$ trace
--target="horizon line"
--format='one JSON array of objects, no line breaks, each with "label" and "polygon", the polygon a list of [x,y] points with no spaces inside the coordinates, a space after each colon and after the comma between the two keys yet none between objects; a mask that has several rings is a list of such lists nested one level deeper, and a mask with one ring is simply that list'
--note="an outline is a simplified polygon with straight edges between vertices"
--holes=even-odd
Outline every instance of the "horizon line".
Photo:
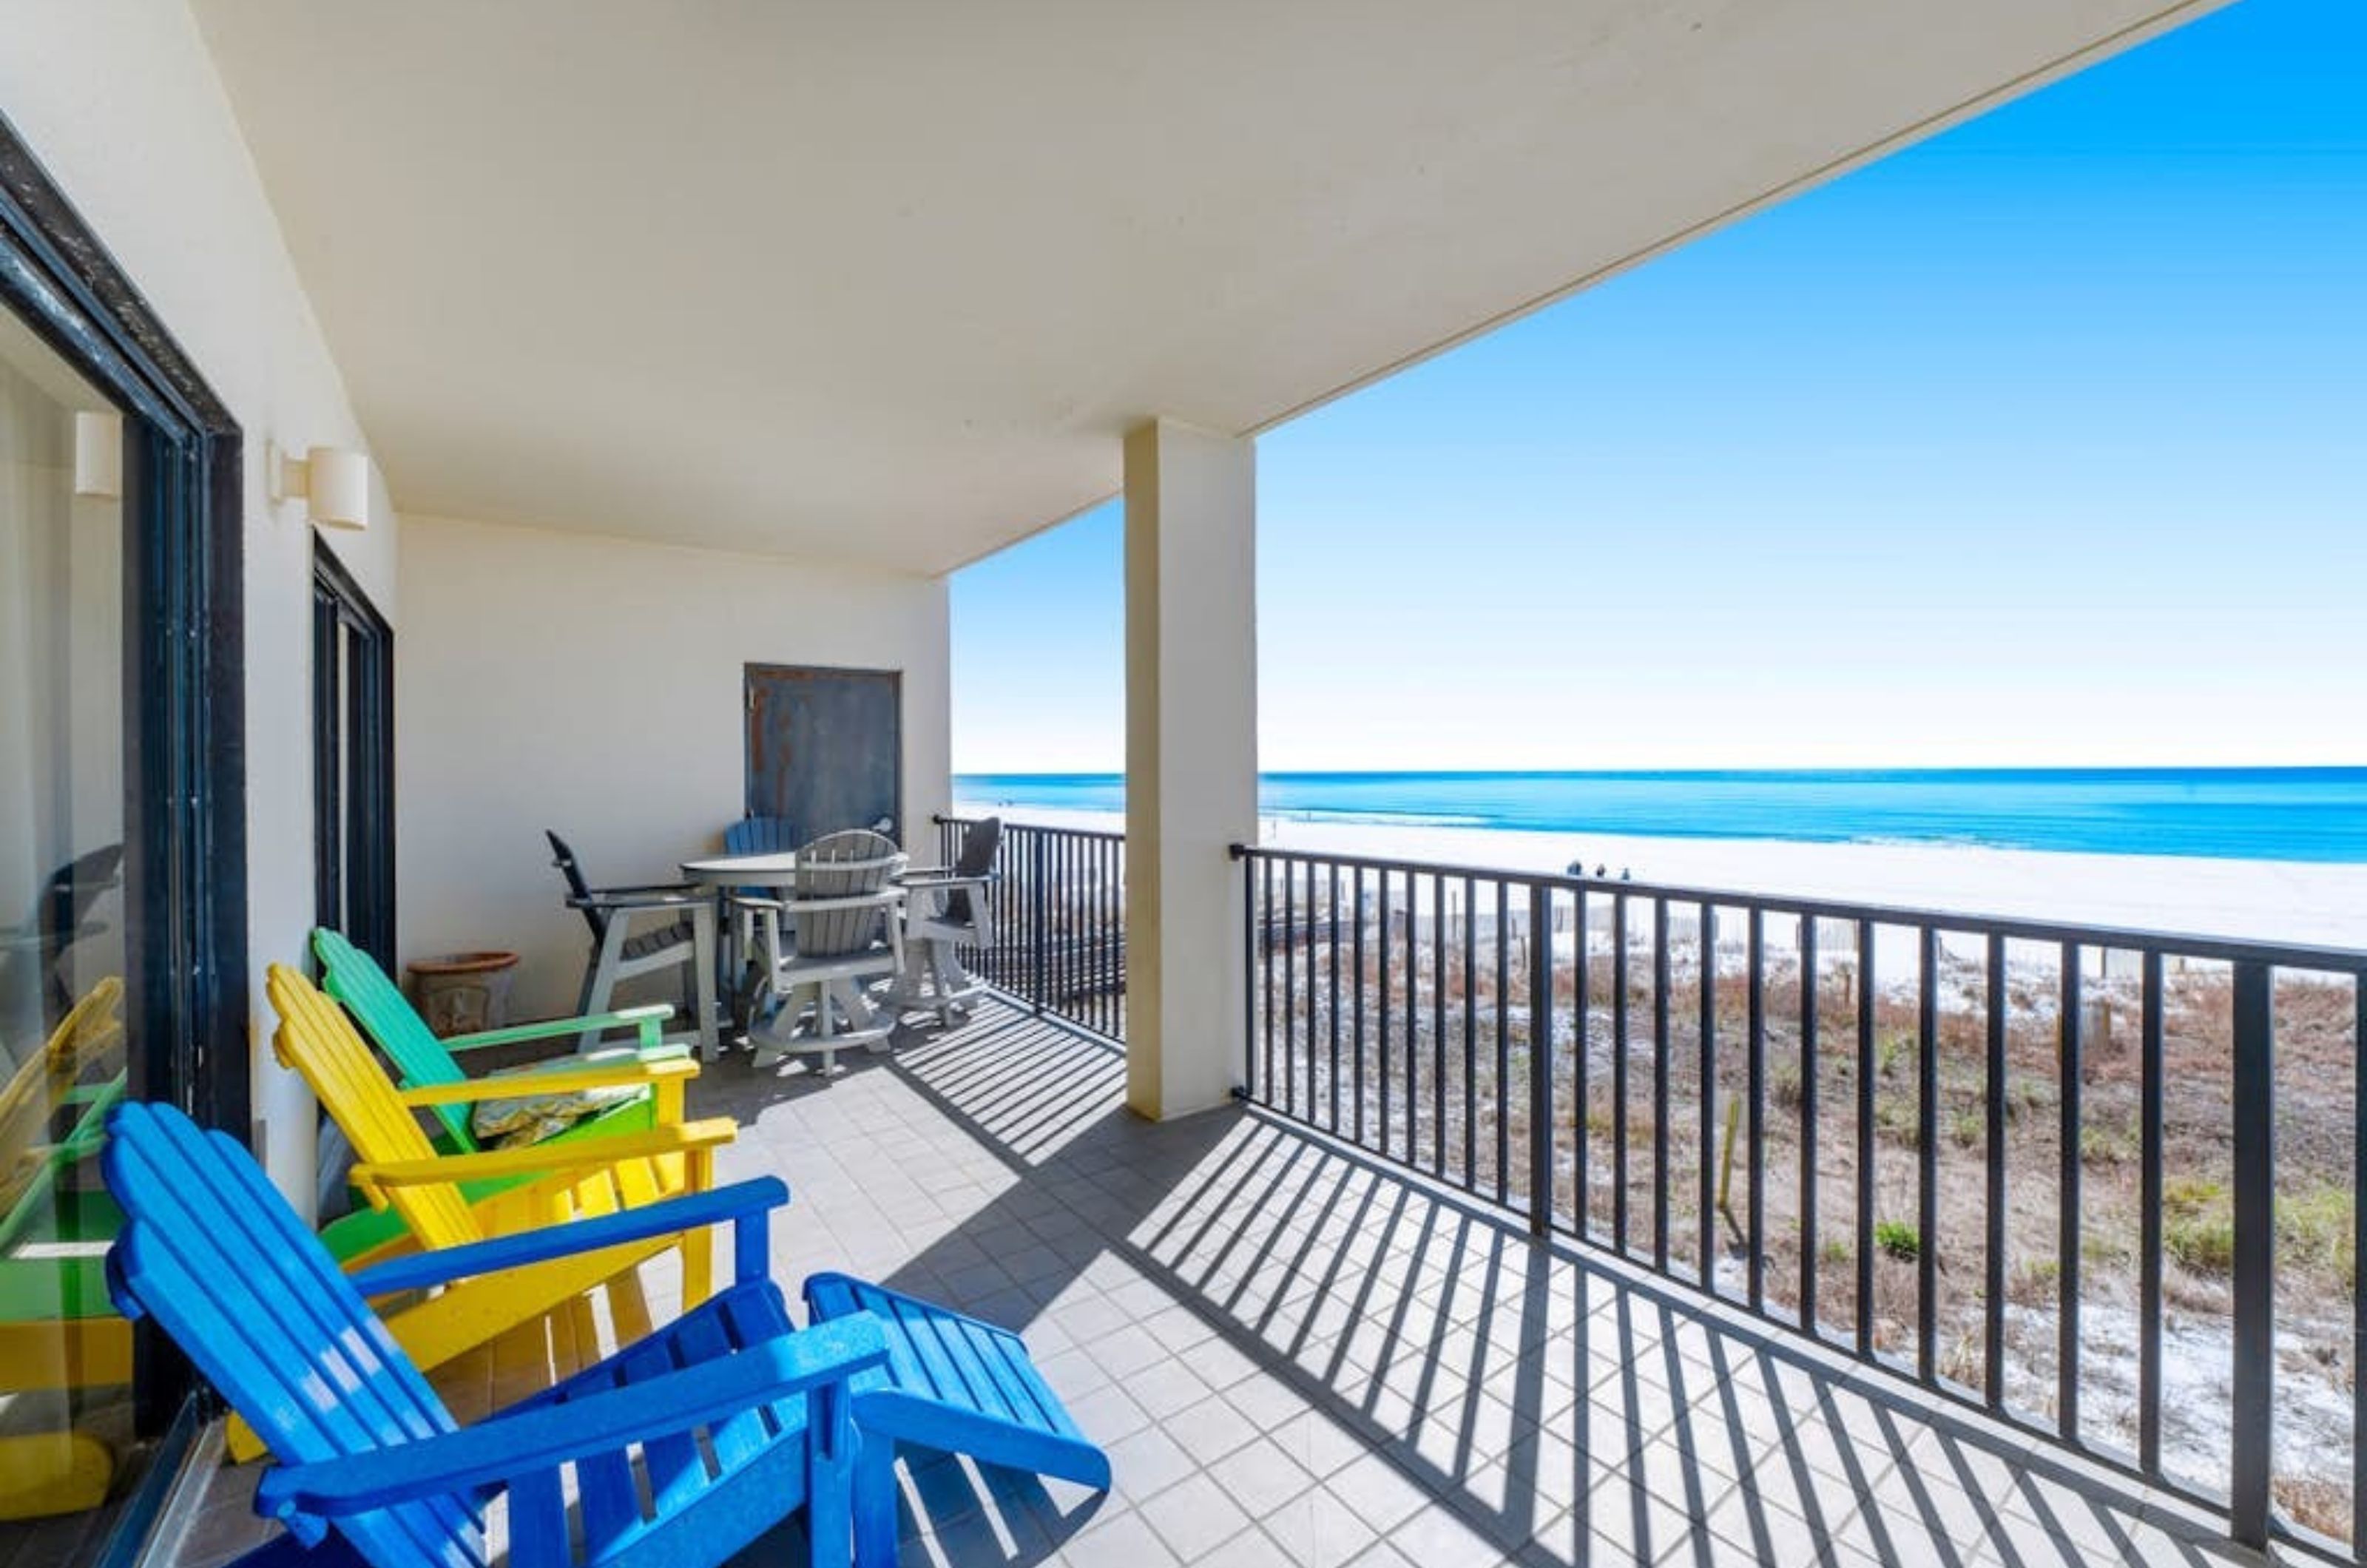
[{"label": "horizon line", "polygon": [[[2367,762],[2318,763],[1962,764],[1750,765],[1727,767],[1523,768],[1293,768],[1259,770],[1260,779],[1429,778],[1459,779],[1502,777],[1631,778],[1845,777],[1852,776],[2011,777],[2037,774],[2120,777],[2211,774],[2235,775],[2367,773]],[[977,769],[953,771],[954,779],[1125,780],[1126,769],[1037,770]]]}]

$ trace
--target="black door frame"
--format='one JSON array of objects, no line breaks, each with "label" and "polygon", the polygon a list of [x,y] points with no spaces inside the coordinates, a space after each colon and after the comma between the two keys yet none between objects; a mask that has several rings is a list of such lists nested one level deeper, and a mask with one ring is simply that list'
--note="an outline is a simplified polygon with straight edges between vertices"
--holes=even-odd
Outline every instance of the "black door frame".
[{"label": "black door frame", "polygon": [[[129,1093],[182,1106],[205,1123],[246,1134],[251,1100],[248,1034],[243,614],[243,446],[239,425],[3,115],[0,118],[0,307],[11,310],[124,413],[124,805]],[[104,1557],[121,1561],[136,1549],[177,1462],[171,1434],[187,1434],[194,1379],[171,1345],[143,1321],[135,1337],[135,1419],[143,1437],[166,1438],[120,1514]]]},{"label": "black door frame", "polygon": [[334,929],[395,975],[394,636],[392,629],[317,529],[312,548],[312,736],[316,924]]}]

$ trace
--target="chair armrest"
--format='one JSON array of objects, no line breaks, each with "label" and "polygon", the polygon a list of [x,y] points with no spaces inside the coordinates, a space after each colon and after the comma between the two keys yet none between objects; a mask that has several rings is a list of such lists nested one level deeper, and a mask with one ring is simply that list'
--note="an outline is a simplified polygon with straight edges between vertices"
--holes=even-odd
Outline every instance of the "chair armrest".
[{"label": "chair armrest", "polygon": [[603,1089],[651,1086],[668,1079],[686,1079],[698,1076],[699,1065],[686,1056],[584,1065],[554,1064],[545,1069],[502,1077],[489,1077],[403,1089],[396,1091],[403,1105],[412,1109],[472,1104],[490,1100],[519,1098],[526,1094],[555,1094]]},{"label": "chair armrest", "polygon": [[466,1429],[388,1449],[271,1470],[256,1489],[256,1511],[291,1523],[343,1517],[413,1499],[468,1490],[642,1440],[707,1427],[757,1406],[835,1385],[888,1360],[886,1337],[876,1319],[850,1317],[760,1343],[730,1355],[566,1403],[496,1416]]},{"label": "chair armrest", "polygon": [[713,897],[711,890],[693,885],[596,890],[583,896],[569,896],[564,901],[569,908],[621,910],[691,908],[707,902]]},{"label": "chair armrest", "polygon": [[729,1118],[715,1118],[611,1136],[556,1141],[525,1146],[382,1164],[360,1164],[353,1168],[349,1179],[376,1208],[383,1208],[391,1188],[553,1173],[590,1167],[610,1166],[639,1157],[688,1153],[730,1143],[738,1128]]},{"label": "chair armrest", "polygon": [[778,906],[782,910],[792,915],[830,910],[890,907],[904,900],[902,890],[897,887],[872,894],[828,897],[786,899]]},{"label": "chair armrest", "polygon": [[741,1231],[735,1251],[742,1284],[765,1277],[766,1214],[789,1201],[788,1189],[776,1178],[760,1178],[606,1214],[457,1246],[402,1255],[359,1270],[349,1278],[362,1295],[376,1296],[448,1284],[455,1280],[725,1222],[733,1223]]},{"label": "chair armrest", "polygon": [[898,885],[905,889],[932,889],[975,886],[982,888],[999,880],[999,875],[991,873],[975,875],[960,875],[948,872],[931,871],[920,874],[909,874],[900,878]]},{"label": "chair armrest", "polygon": [[645,1046],[658,1046],[659,1026],[671,1018],[674,1010],[670,1003],[653,1003],[586,1017],[542,1021],[447,1038],[441,1042],[447,1053],[457,1054],[478,1049],[610,1029],[632,1027],[638,1031]]}]

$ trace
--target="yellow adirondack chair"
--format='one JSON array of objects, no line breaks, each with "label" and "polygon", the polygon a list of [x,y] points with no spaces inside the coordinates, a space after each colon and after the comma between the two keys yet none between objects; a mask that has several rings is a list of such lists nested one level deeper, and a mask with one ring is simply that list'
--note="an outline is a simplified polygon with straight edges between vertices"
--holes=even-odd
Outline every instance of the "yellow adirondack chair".
[{"label": "yellow adirondack chair", "polygon": [[121,1049],[125,1030],[118,1014],[122,992],[122,979],[110,976],[99,981],[66,1012],[40,1052],[28,1055],[0,1089],[0,1212],[10,1211],[42,1168],[48,1122],[89,1067],[108,1054]]},{"label": "yellow adirondack chair", "polygon": [[[406,1224],[403,1236],[344,1261],[349,1270],[405,1252],[459,1245],[636,1206],[712,1186],[714,1149],[737,1135],[729,1118],[683,1122],[683,1086],[698,1069],[690,1058],[624,1062],[538,1074],[535,1088],[550,1093],[646,1084],[655,1090],[658,1125],[646,1131],[458,1155],[437,1154],[413,1114],[415,1111],[517,1093],[515,1080],[491,1079],[398,1089],[341,1009],[297,971],[276,964],[267,970],[267,993],[279,1020],[274,1051],[282,1065],[300,1072],[357,1150],[352,1183],[374,1207],[393,1207]],[[672,1247],[680,1253],[685,1311],[710,1294],[713,1259],[702,1228],[459,1283],[426,1299],[379,1310],[404,1349],[425,1371],[565,1305],[596,1288],[625,1284],[640,1263]],[[541,1179],[470,1201],[459,1184],[523,1174]],[[260,1452],[250,1432],[232,1427],[233,1455]]]},{"label": "yellow adirondack chair", "polygon": [[[130,1325],[108,1305],[96,1255],[19,1257],[27,1244],[92,1239],[55,1235],[55,1185],[64,1171],[96,1146],[97,1119],[121,1090],[120,1055],[126,1032],[119,1013],[123,984],[108,976],[72,1006],[40,1051],[28,1056],[0,1089],[0,1395],[31,1390],[68,1390],[128,1383],[131,1378],[132,1337]],[[104,1443],[62,1418],[53,1429],[0,1435],[0,1520],[78,1511],[102,1502],[113,1476],[113,1455]],[[74,1133],[51,1143],[52,1117],[68,1104],[79,1108]],[[85,1075],[117,1068],[85,1087]]]}]

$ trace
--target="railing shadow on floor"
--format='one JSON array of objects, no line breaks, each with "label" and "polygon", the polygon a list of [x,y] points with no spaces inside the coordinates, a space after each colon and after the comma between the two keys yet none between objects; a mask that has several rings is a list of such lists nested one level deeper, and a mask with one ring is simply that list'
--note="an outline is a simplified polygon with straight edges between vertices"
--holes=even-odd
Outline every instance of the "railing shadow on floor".
[{"label": "railing shadow on floor", "polygon": [[[1104,1255],[1129,1268],[1231,1350],[1511,1555],[1583,1564],[1614,1543],[1644,1558],[1708,1563],[1743,1547],[1779,1562],[1806,1540],[1856,1543],[1872,1560],[2040,1567],[2117,1551],[2126,1561],[2252,1562],[2211,1527],[2067,1456],[2043,1450],[1571,1243],[1540,1242],[1485,1208],[1261,1112],[1230,1109],[1158,1126],[1122,1109],[1124,1057],[1104,1043],[1029,1018],[987,1020],[896,1055],[889,1070],[1011,1170],[1016,1182],[888,1281],[928,1290],[1011,1223],[1055,1244],[1058,1269],[964,1306],[1023,1330]],[[1056,1545],[1092,1519],[1091,1503],[1065,1508],[1037,1483],[936,1465],[914,1484],[928,1515],[958,1517],[982,1486],[1002,1506],[1026,1507]],[[1013,1562],[1009,1546],[980,1543],[984,1560]]]}]

